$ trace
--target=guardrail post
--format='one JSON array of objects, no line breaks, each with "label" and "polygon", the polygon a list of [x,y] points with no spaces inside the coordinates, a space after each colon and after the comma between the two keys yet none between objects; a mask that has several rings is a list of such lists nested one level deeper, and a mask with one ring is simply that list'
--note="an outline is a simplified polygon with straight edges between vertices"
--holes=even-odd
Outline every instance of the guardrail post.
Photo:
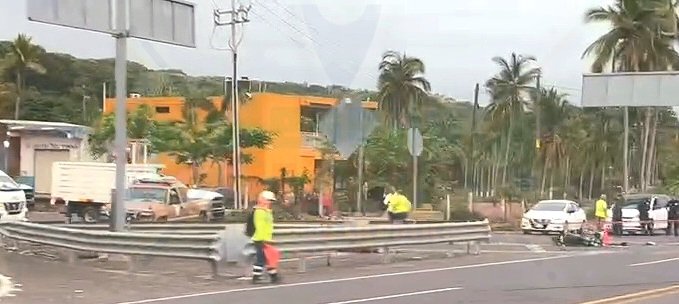
[{"label": "guardrail post", "polygon": [[478,255],[480,254],[480,246],[478,241],[471,241],[467,243],[467,254]]},{"label": "guardrail post", "polygon": [[385,263],[389,263],[391,259],[390,258],[390,252],[389,247],[385,247],[387,246],[383,247],[383,253],[382,262]]},{"label": "guardrail post", "polygon": [[213,279],[218,277],[219,275],[219,266],[218,261],[214,260],[210,260],[208,261],[210,268],[211,274],[211,278]]},{"label": "guardrail post", "polygon": [[304,253],[299,253],[298,255],[297,253],[298,261],[298,273],[302,273],[306,272],[306,257]]}]

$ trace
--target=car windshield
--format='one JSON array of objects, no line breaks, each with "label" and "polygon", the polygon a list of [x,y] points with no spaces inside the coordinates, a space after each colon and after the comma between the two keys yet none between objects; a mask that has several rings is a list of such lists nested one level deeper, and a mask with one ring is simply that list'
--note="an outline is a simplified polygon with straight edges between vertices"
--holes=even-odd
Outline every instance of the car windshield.
[{"label": "car windshield", "polygon": [[18,184],[12,179],[8,176],[0,175],[0,191],[15,190],[18,188]]},{"label": "car windshield", "polygon": [[639,204],[651,198],[649,197],[642,197],[640,198],[631,198],[625,199],[624,203],[623,204],[622,209],[637,209]]},{"label": "car windshield", "polygon": [[167,189],[157,188],[131,188],[128,192],[128,201],[133,202],[138,202],[159,201],[165,201],[167,196]]},{"label": "car windshield", "polygon": [[540,202],[533,207],[532,210],[541,211],[561,211],[565,209],[566,204],[561,202]]}]

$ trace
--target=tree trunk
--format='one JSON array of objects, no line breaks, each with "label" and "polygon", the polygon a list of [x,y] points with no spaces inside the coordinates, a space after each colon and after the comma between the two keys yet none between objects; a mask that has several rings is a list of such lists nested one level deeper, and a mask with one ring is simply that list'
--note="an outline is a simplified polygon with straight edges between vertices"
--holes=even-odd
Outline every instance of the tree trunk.
[{"label": "tree trunk", "polygon": [[605,163],[602,163],[602,166],[601,171],[602,169],[601,176],[601,193],[606,193],[605,181],[606,173],[606,167]]},{"label": "tree trunk", "polygon": [[548,164],[546,160],[543,166],[541,181],[540,196],[543,197],[545,192],[546,178]]},{"label": "tree trunk", "polygon": [[502,181],[501,186],[504,186],[506,183],[507,172],[509,164],[509,158],[511,141],[512,129],[512,120],[510,116],[509,122],[509,126],[507,131],[507,135],[506,146],[504,164],[504,168],[502,176]]},{"label": "tree trunk", "polygon": [[594,178],[594,168],[593,165],[590,169],[590,175],[589,186],[588,199],[592,199],[593,188]]},{"label": "tree trunk", "polygon": [[494,170],[492,184],[493,182],[493,192],[496,192],[497,185],[498,183],[499,167],[500,161],[499,163],[498,149],[499,151],[498,144],[494,142],[493,147],[493,166]]},{"label": "tree trunk", "polygon": [[642,143],[642,150],[641,165],[639,175],[639,182],[641,191],[646,191],[646,175],[645,177],[646,169],[646,161],[648,150],[648,144],[650,128],[651,118],[651,109],[650,107],[645,110],[645,119],[643,129],[644,131]]},{"label": "tree trunk", "polygon": [[480,171],[479,177],[480,181],[480,197],[485,197],[485,193],[484,192],[485,188],[484,181],[484,170],[483,167]]},{"label": "tree trunk", "polygon": [[565,199],[567,198],[567,195],[570,176],[570,158],[568,157],[566,157],[565,171],[564,174],[564,183],[563,194],[562,198]]},{"label": "tree trunk", "polygon": [[488,187],[487,192],[487,196],[491,196],[492,190],[492,168],[489,168],[488,173],[487,179],[488,181],[487,183]]},{"label": "tree trunk", "polygon": [[217,160],[216,162],[218,169],[218,184],[220,187],[224,187],[224,175],[223,164],[221,160]]},{"label": "tree trunk", "polygon": [[15,120],[18,120],[19,118],[22,93],[22,75],[21,71],[19,71],[16,76],[16,88],[17,94],[15,102],[14,117]]},{"label": "tree trunk", "polygon": [[583,198],[583,190],[584,176],[585,172],[584,167],[582,170],[581,168],[579,179],[579,189],[578,193],[579,193],[578,199],[582,200]]},{"label": "tree trunk", "polygon": [[553,199],[553,184],[554,174],[554,170],[550,170],[550,176],[549,193],[549,198],[550,200]]},{"label": "tree trunk", "polygon": [[645,175],[646,187],[655,184],[651,177],[652,170],[654,169],[653,163],[656,153],[656,138],[659,112],[653,107],[654,115],[653,122],[652,122],[650,134],[649,152],[648,153],[646,170]]}]

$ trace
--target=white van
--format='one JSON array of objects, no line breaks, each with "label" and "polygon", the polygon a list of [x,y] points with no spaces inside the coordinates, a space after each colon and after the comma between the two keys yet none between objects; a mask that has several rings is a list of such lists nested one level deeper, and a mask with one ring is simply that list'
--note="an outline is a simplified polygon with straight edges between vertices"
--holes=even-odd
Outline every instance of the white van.
[{"label": "white van", "polygon": [[4,172],[0,170],[0,221],[27,221],[27,203],[24,191],[13,179]]}]

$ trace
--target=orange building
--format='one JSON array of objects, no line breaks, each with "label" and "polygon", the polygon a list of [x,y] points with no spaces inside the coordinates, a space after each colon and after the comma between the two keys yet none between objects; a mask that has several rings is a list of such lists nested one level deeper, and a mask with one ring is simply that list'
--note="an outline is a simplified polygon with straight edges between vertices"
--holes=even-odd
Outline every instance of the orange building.
[{"label": "orange building", "polygon": [[[249,182],[243,184],[250,196],[258,191],[263,187],[257,182],[261,179],[275,178],[280,176],[281,169],[285,168],[289,176],[300,176],[306,169],[312,177],[320,166],[321,154],[316,147],[319,142],[318,121],[323,114],[338,104],[339,100],[332,98],[288,95],[269,93],[253,93],[251,100],[240,107],[240,119],[241,127],[259,127],[275,134],[273,143],[265,149],[248,149],[244,151],[253,157],[253,163],[242,166],[242,175],[249,177]],[[161,121],[181,121],[184,104],[184,97],[134,97],[127,100],[127,111],[132,111],[142,104],[148,105],[155,112],[154,119]],[[168,155],[160,155],[154,161],[166,165],[165,174],[172,175],[187,183],[191,180],[191,170],[187,164],[176,164],[174,158]],[[215,164],[205,163],[201,171],[206,176],[203,182],[205,186],[217,186],[220,182],[220,168]],[[222,181],[222,185],[232,185],[232,172],[230,167],[226,167],[222,173],[227,178]],[[106,113],[114,112],[115,99],[106,99]],[[377,102],[368,101],[363,103],[364,108],[377,109]],[[220,109],[221,97],[211,98],[216,106]]]}]

